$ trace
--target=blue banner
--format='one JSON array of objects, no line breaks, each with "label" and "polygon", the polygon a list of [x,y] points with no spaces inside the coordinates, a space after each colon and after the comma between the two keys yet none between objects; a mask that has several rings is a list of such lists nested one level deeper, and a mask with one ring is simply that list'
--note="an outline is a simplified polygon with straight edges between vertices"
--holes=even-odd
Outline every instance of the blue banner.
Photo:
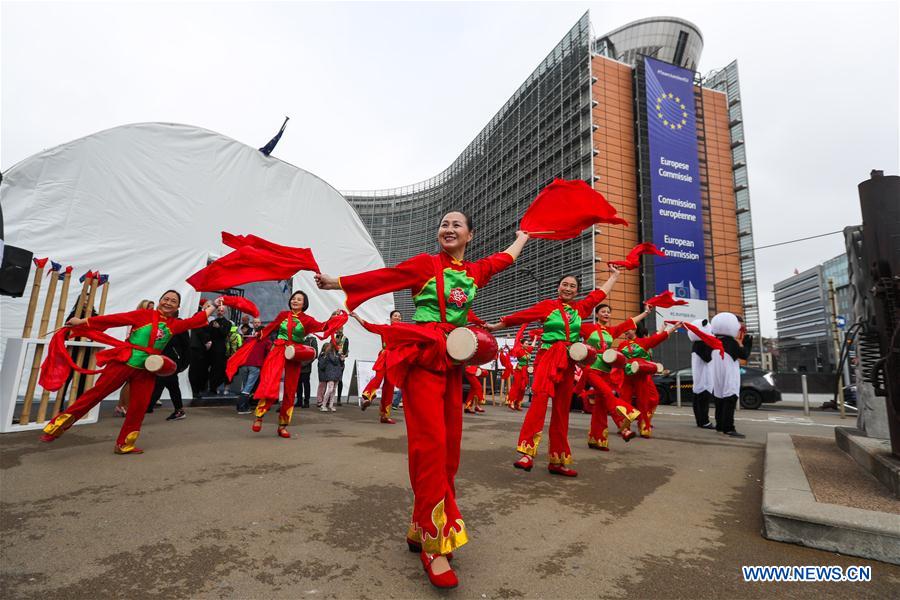
[{"label": "blue banner", "polygon": [[671,290],[677,298],[703,300],[707,298],[701,199],[693,83],[693,72],[652,58],[645,58],[646,99],[649,145],[653,243],[667,256],[655,258],[655,294]]}]

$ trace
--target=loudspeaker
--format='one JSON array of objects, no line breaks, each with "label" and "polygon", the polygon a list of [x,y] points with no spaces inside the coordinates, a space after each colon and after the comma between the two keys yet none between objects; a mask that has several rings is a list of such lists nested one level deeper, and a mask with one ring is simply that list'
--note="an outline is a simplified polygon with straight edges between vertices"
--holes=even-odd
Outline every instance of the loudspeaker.
[{"label": "loudspeaker", "polygon": [[28,280],[32,264],[33,253],[18,247],[8,245],[4,245],[2,257],[2,264],[0,264],[0,295],[19,297],[23,296]]}]

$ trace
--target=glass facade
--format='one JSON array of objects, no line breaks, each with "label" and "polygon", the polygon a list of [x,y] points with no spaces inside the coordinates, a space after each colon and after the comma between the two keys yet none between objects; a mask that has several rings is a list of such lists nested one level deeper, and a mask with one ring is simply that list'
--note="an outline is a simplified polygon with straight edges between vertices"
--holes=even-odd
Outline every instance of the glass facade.
[{"label": "glass facade", "polygon": [[[388,265],[396,264],[418,253],[435,251],[439,219],[450,210],[465,210],[474,220],[475,236],[466,253],[473,260],[503,249],[513,241],[518,219],[540,190],[556,178],[592,180],[592,154],[590,45],[591,37],[588,13],[581,18],[448,169],[427,181],[398,189],[366,192],[344,192],[349,202],[355,207]],[[478,295],[477,312],[484,319],[494,319],[551,295],[562,272],[579,274],[584,288],[593,288],[593,259],[592,232],[587,231],[578,239],[559,242],[532,242],[514,267],[502,273]],[[414,311],[409,293],[395,293],[395,304],[408,320]]]},{"label": "glass facade", "polygon": [[741,103],[740,86],[737,62],[735,61],[724,68],[707,76],[704,80],[703,86],[725,92],[728,100],[733,164],[735,198],[740,246],[741,287],[742,291],[744,319],[750,332],[760,332],[758,298],[753,231],[750,204],[750,197]]}]

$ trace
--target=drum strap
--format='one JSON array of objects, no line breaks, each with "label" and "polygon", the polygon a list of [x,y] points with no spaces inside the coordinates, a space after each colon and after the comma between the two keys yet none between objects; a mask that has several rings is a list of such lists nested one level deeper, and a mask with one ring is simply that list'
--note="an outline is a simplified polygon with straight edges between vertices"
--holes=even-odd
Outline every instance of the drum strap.
[{"label": "drum strap", "polygon": [[445,285],[444,278],[443,266],[439,255],[434,255],[433,258],[434,271],[436,283],[436,290],[441,322],[447,323],[446,310]]},{"label": "drum strap", "polygon": [[565,308],[565,303],[560,300],[558,303],[559,305],[559,310],[564,324],[565,330],[565,339],[566,343],[570,343],[570,325],[569,316]]}]

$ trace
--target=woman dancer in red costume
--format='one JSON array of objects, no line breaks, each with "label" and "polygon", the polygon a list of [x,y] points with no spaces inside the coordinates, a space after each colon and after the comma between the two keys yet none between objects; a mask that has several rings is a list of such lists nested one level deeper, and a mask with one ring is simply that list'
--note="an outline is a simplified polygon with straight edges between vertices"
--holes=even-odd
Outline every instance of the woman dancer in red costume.
[{"label": "woman dancer in red costume", "polygon": [[414,494],[413,514],[407,537],[409,550],[420,553],[422,563],[432,584],[438,587],[456,587],[458,580],[448,561],[448,554],[467,542],[467,532],[455,499],[455,476],[459,463],[462,422],[462,366],[452,363],[446,352],[446,333],[465,324],[476,293],[497,273],[511,266],[528,239],[527,233],[518,232],[515,242],[504,251],[473,262],[463,260],[467,245],[473,238],[473,226],[469,217],[462,212],[450,212],[442,218],[437,235],[441,250],[437,255],[420,254],[394,267],[340,277],[318,274],[316,280],[321,289],[342,289],[347,295],[347,307],[352,310],[371,297],[400,290],[410,290],[416,309],[412,324],[399,323],[389,326],[372,325],[385,338],[387,375],[403,392],[407,430],[410,478]]},{"label": "woman dancer in red costume", "polygon": [[482,369],[476,365],[468,365],[464,371],[464,377],[469,384],[470,388],[464,404],[464,412],[470,414],[483,413],[486,411],[479,405],[485,403],[484,390],[479,377],[482,373]]},{"label": "woman dancer in red costume", "polygon": [[[292,293],[288,303],[289,310],[282,312],[258,335],[258,339],[266,338],[277,328],[278,332],[273,346],[266,358],[260,371],[259,382],[254,395],[258,402],[255,411],[255,419],[251,427],[252,431],[257,432],[261,431],[264,416],[278,398],[282,374],[284,374],[284,390],[279,412],[279,422],[276,435],[288,439],[292,436],[287,429],[291,422],[294,405],[293,401],[299,381],[299,373],[302,366],[301,361],[285,360],[285,347],[289,345],[300,346],[308,334],[329,330],[335,321],[346,321],[345,315],[333,316],[325,323],[320,322],[306,314],[309,304],[308,296],[302,290]],[[249,355],[248,345],[255,344],[258,340],[252,340],[229,360],[228,367],[229,374],[237,371]]]},{"label": "woman dancer in red costume", "polygon": [[559,281],[557,298],[542,301],[529,308],[501,318],[500,322],[487,327],[491,330],[537,321],[543,322],[542,346],[536,358],[532,399],[519,435],[517,450],[522,456],[513,466],[528,471],[532,469],[542,434],[549,398],[554,398],[549,429],[550,437],[548,470],[553,474],[576,478],[577,472],[566,465],[573,463],[567,437],[569,413],[574,380],[574,364],[568,355],[568,347],[580,339],[581,320],[590,315],[594,308],[605,299],[621,273],[615,266],[609,265],[610,276],[601,288],[591,291],[583,300],[575,301],[579,288],[578,279],[572,275],[565,276]]},{"label": "woman dancer in red costume", "polygon": [[593,449],[608,451],[608,416],[612,417],[622,437],[626,442],[633,438],[635,434],[630,429],[631,423],[639,416],[639,411],[628,400],[615,395],[621,382],[620,376],[613,380],[610,366],[605,363],[600,355],[605,350],[613,347],[614,340],[627,331],[635,329],[639,323],[650,314],[651,310],[648,305],[645,311],[615,326],[610,326],[611,307],[607,304],[599,304],[595,312],[596,323],[582,323],[581,334],[584,341],[599,352],[595,362],[585,369],[581,380],[576,388],[576,394],[588,386],[592,387],[596,400],[593,407],[587,445]]},{"label": "woman dancer in red costume", "polygon": [[[630,367],[626,365],[625,376],[620,389],[620,395],[624,401],[629,402],[635,397],[635,405],[640,412],[638,420],[640,436],[644,438],[651,438],[652,424],[652,418],[659,403],[659,395],[652,378],[652,374],[631,372]],[[641,359],[652,362],[652,349],[667,339],[673,331],[680,327],[681,323],[677,322],[650,336],[642,337],[637,337],[634,331],[625,332],[626,339],[619,344],[618,350],[628,359]]]},{"label": "woman dancer in red costume", "polygon": [[[391,417],[391,410],[394,391],[394,386],[386,376],[385,353],[386,344],[382,338],[382,349],[379,353],[373,368],[375,375],[366,386],[362,394],[361,410],[365,411],[373,402],[379,387],[381,387],[382,393],[379,410],[380,422],[386,424],[397,424]],[[402,322],[402,316],[399,310],[392,310],[389,316],[390,324]],[[355,319],[365,328],[374,333],[378,333],[371,329],[369,323],[360,318],[354,311],[351,316]]]},{"label": "woman dancer in red costume", "polygon": [[[221,303],[221,299],[207,303],[205,307],[188,319],[179,319],[174,316],[180,307],[181,297],[176,290],[168,290],[160,298],[156,309],[140,309],[129,312],[95,316],[84,319],[72,318],[66,323],[72,333],[116,345],[98,354],[98,362],[107,361],[94,386],[87,390],[70,406],[56,416],[45,426],[41,441],[52,443],[99,402],[126,383],[130,385],[129,407],[114,448],[115,454],[141,454],[143,450],[135,446],[157,377],[145,368],[145,360],[152,354],[159,355],[172,336],[188,330],[207,326],[208,318]],[[107,329],[130,325],[131,331],[125,343],[100,333]],[[55,351],[56,344],[52,343],[42,370],[66,357]],[[67,336],[67,331],[60,331],[57,335]]]}]

